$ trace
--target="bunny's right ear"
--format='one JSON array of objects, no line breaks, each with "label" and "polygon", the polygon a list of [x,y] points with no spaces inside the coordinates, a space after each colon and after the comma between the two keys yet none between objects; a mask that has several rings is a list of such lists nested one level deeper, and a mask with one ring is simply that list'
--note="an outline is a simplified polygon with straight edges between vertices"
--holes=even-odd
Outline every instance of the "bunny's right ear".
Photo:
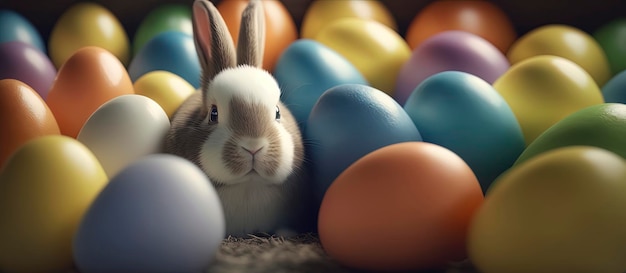
[{"label": "bunny's right ear", "polygon": [[225,22],[220,14],[213,4],[207,0],[195,0],[193,7],[193,32],[196,49],[202,69],[201,81],[204,90],[213,77],[224,69],[230,68],[236,66],[236,54],[234,44]]}]

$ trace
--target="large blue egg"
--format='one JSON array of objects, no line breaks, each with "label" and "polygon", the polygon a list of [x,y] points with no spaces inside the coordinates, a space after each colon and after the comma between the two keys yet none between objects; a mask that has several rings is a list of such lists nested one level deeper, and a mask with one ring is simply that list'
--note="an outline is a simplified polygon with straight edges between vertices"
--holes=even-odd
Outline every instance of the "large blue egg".
[{"label": "large blue egg", "polygon": [[343,84],[357,84],[368,85],[367,81],[359,71],[346,59],[335,51],[320,43],[314,40],[306,39],[302,39],[292,43],[283,52],[277,62],[273,73],[282,90],[281,100],[285,103],[297,120],[303,130],[312,108],[324,91],[332,87]]},{"label": "large blue egg", "polygon": [[339,174],[361,157],[379,148],[392,144],[411,141],[422,141],[420,133],[408,115],[394,99],[382,91],[365,85],[355,84],[346,84],[334,87],[326,91],[319,99],[311,111],[304,137],[312,166],[316,200],[319,204],[328,188]]},{"label": "large blue egg", "polygon": [[521,128],[517,120],[509,106],[496,90],[486,81],[469,73],[456,71],[446,71],[434,75],[424,80],[411,94],[403,107],[419,129],[424,141],[436,144],[445,147],[458,154],[472,169],[476,175],[484,192],[495,178],[510,167],[525,148],[525,143]]},{"label": "large blue egg", "polygon": [[192,35],[177,31],[167,31],[157,35],[146,43],[133,58],[129,66],[128,71],[132,81],[134,82],[146,73],[157,70],[165,70],[180,76],[196,88],[199,88],[200,84],[201,67],[197,55]]},{"label": "large blue egg", "polygon": [[4,10],[0,9],[0,42],[20,41],[30,45],[44,53],[46,52],[45,44],[40,34],[34,26],[24,17],[15,11],[9,10]]},{"label": "large blue egg", "polygon": [[174,155],[157,154],[145,157],[132,164],[113,177],[91,205],[80,224],[73,243],[73,253],[78,270],[83,273],[114,272],[156,273],[163,272],[203,272],[213,259],[225,235],[225,221],[218,195],[206,176],[195,164]]},{"label": "large blue egg", "polygon": [[610,103],[626,103],[626,70],[624,70],[612,77],[608,82],[603,85],[601,89],[605,102]]}]

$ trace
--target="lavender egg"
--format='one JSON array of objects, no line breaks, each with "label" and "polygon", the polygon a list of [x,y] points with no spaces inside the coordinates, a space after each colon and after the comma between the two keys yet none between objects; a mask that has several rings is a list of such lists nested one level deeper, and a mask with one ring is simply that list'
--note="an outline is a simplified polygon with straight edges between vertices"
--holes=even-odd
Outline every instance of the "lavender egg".
[{"label": "lavender egg", "polygon": [[8,42],[0,43],[0,58],[2,65],[0,65],[0,79],[14,79],[19,80],[25,83],[35,90],[43,99],[45,99],[57,74],[57,70],[47,56],[34,46],[21,41]]},{"label": "lavender egg", "polygon": [[426,40],[412,52],[410,59],[403,66],[398,76],[394,93],[394,97],[398,103],[403,104],[416,87],[425,79],[440,72],[449,71],[460,71],[475,75],[491,84],[510,68],[510,64],[505,55],[492,44],[479,36],[468,32],[455,30],[442,32],[433,36]]}]

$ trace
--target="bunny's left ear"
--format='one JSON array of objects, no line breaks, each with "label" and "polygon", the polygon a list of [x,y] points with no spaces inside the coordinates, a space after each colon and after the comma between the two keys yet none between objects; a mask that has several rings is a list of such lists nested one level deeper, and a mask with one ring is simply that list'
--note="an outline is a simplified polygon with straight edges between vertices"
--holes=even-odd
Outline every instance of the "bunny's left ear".
[{"label": "bunny's left ear", "polygon": [[237,47],[237,65],[245,64],[257,67],[262,67],[265,42],[265,18],[262,0],[251,0],[242,14],[241,23]]}]

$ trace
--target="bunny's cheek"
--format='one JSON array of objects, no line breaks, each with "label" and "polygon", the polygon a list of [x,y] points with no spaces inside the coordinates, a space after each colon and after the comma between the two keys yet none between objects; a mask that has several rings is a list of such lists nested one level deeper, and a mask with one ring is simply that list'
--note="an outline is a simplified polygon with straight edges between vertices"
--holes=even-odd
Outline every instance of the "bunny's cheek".
[{"label": "bunny's cheek", "polygon": [[289,175],[293,172],[294,155],[295,151],[295,145],[290,133],[280,124],[278,130],[277,129],[278,136],[276,140],[277,144],[276,147],[279,149],[277,153],[270,154],[272,158],[276,163],[274,177],[283,181],[287,179]]},{"label": "bunny's cheek", "polygon": [[226,165],[223,152],[227,142],[231,138],[231,134],[226,130],[216,129],[201,147],[199,156],[199,160],[202,168],[214,184],[215,183],[229,184],[232,180],[237,178]]}]

